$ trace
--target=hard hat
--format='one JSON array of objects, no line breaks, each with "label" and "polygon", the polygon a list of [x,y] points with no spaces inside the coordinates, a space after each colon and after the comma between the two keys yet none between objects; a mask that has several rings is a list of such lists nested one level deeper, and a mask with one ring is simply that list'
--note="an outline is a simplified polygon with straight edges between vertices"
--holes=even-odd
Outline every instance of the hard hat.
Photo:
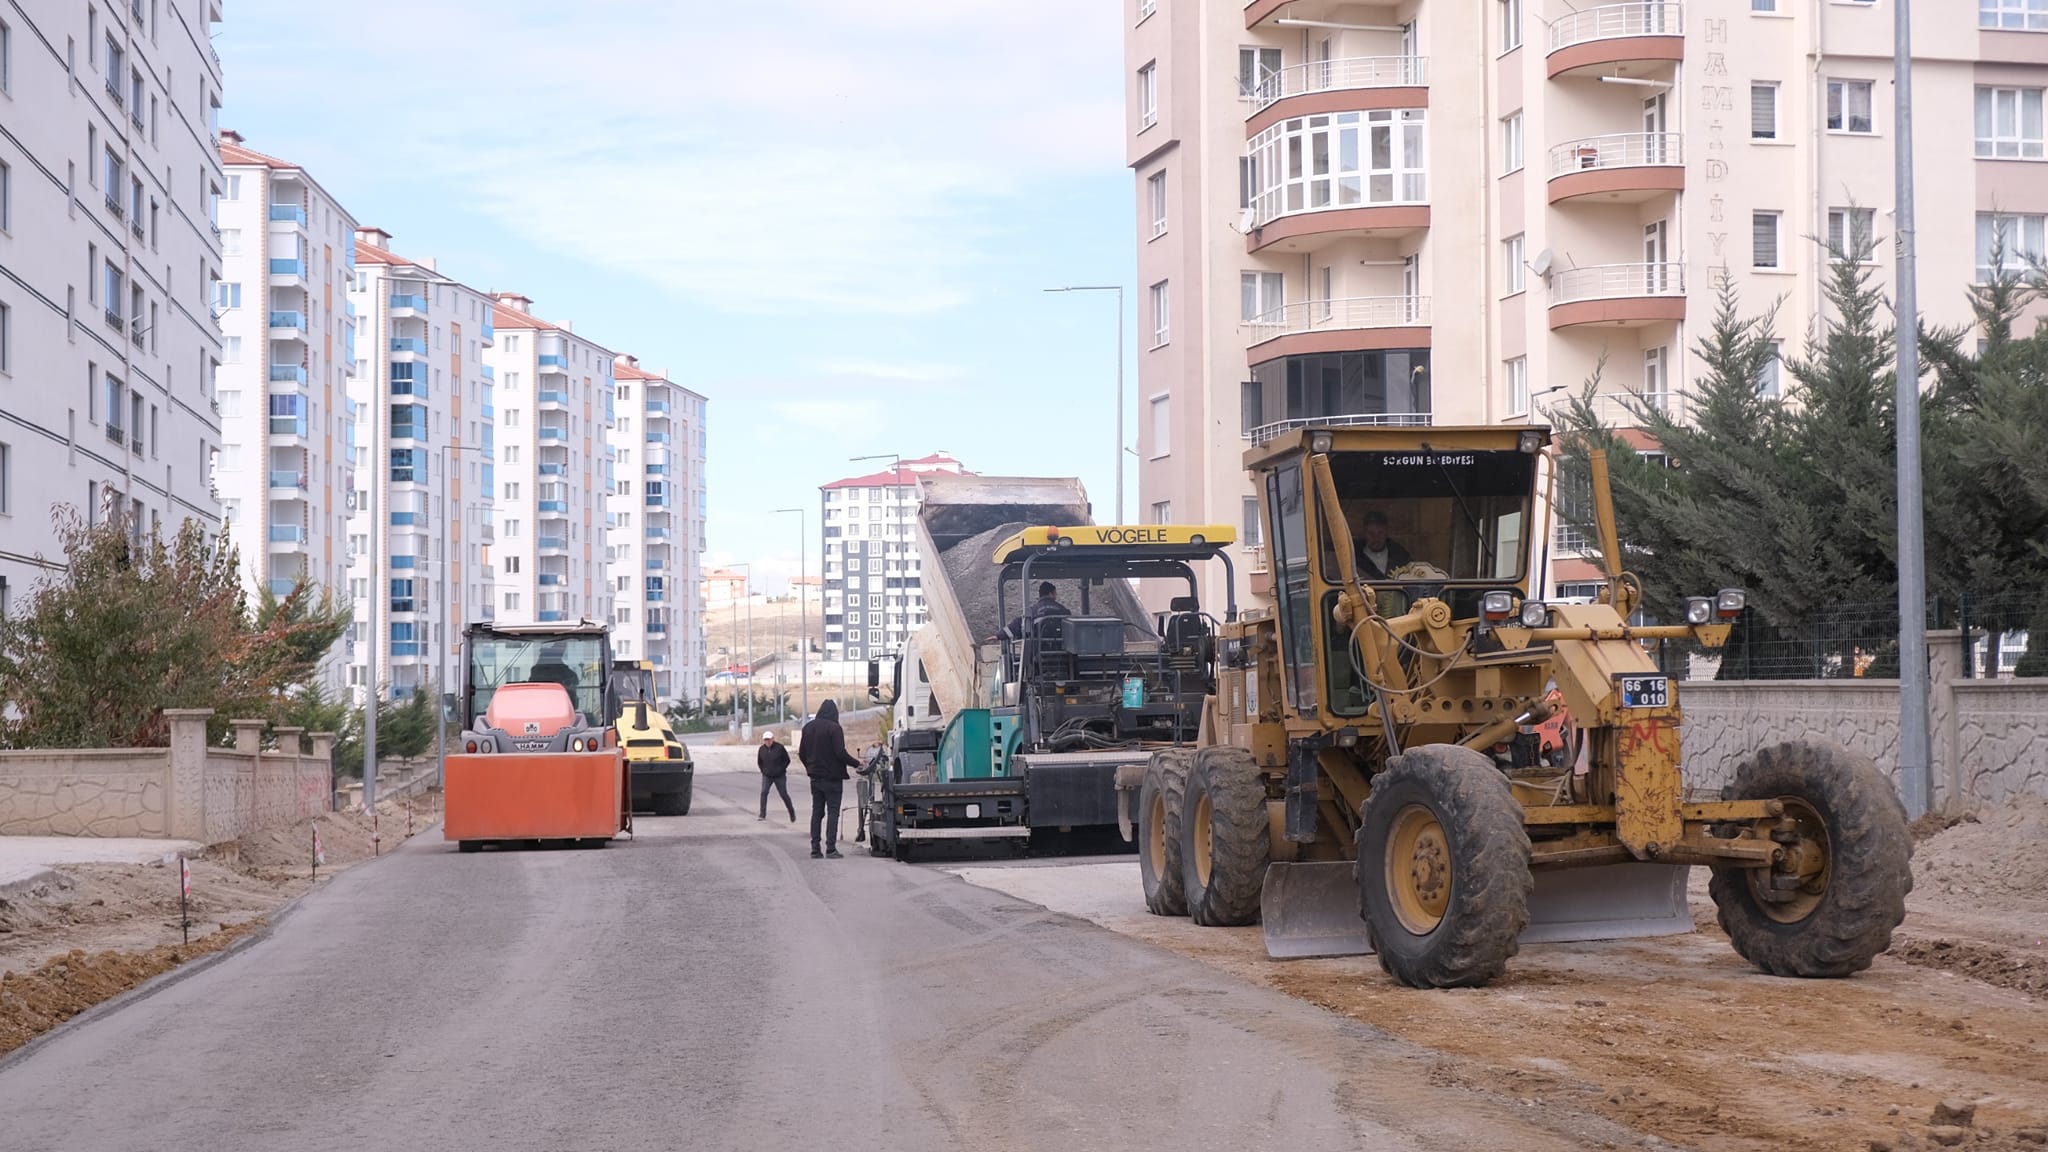
[{"label": "hard hat", "polygon": [[776,738],[775,733],[771,730],[765,730],[762,735],[762,739],[765,741],[774,741]]}]

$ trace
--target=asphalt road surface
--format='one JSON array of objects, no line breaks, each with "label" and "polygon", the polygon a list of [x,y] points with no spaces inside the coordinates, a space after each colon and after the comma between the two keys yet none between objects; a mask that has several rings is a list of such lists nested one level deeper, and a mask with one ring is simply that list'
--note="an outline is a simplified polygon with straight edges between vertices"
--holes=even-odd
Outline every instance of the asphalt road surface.
[{"label": "asphalt road surface", "polygon": [[[811,861],[802,828],[753,817],[755,776],[700,775],[692,816],[642,821],[639,838],[597,850],[459,854],[433,832],[315,892],[260,943],[0,1064],[0,1146],[11,1152],[363,1150],[782,1149],[992,1150],[1567,1149],[1631,1137],[1595,1119],[1450,1087],[1442,1057],[1186,959],[964,882],[942,870],[867,857]],[[793,777],[801,820],[807,817],[803,778]]]}]

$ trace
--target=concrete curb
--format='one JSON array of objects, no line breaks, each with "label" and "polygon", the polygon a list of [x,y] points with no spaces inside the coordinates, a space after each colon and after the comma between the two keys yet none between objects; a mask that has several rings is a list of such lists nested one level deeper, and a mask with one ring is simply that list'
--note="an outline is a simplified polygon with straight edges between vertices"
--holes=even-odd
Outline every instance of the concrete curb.
[{"label": "concrete curb", "polygon": [[[149,998],[201,973],[265,940],[309,898],[331,890],[334,880],[355,873],[390,857],[377,856],[368,861],[361,861],[330,878],[326,888],[316,886],[287,901],[268,914],[259,928],[217,951],[189,960],[118,995],[91,1007],[27,1042],[12,1052],[0,1057],[0,1075],[70,1032]],[[438,822],[402,842],[392,855],[439,826]]]},{"label": "concrete curb", "polygon": [[27,890],[35,885],[46,881],[55,875],[54,870],[47,867],[39,867],[37,871],[15,879],[0,882],[0,898],[8,897]]}]

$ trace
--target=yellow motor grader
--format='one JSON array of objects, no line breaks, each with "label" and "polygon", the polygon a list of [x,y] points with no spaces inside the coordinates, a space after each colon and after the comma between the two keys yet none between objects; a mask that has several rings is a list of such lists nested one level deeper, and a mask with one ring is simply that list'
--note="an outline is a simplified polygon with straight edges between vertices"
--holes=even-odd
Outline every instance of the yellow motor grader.
[{"label": "yellow motor grader", "polygon": [[[1535,495],[1550,433],[1544,428],[1308,427],[1249,449],[1245,460],[1260,493],[1275,605],[1220,628],[1218,682],[1197,746],[1162,750],[1118,778],[1127,801],[1134,790],[1144,894],[1151,911],[1220,926],[1263,922],[1271,956],[1374,954],[1396,980],[1413,987],[1479,986],[1498,976],[1523,941],[1585,940],[1690,931],[1684,881],[1691,865],[1712,868],[1711,894],[1735,950],[1768,974],[1814,977],[1850,975],[1888,947],[1911,884],[1907,819],[1891,782],[1867,759],[1836,745],[1802,740],[1761,749],[1734,768],[1732,785],[1711,796],[1689,795],[1681,780],[1679,688],[1649,655],[1652,641],[1686,640],[1717,649],[1746,605],[1741,589],[1687,599],[1682,624],[1637,624],[1641,584],[1622,568],[1603,457],[1593,459],[1594,496],[1607,581],[1595,603],[1547,604],[1531,591],[1542,532]],[[1560,699],[1569,716],[1565,756],[1541,753],[1528,729],[1550,718]]]}]

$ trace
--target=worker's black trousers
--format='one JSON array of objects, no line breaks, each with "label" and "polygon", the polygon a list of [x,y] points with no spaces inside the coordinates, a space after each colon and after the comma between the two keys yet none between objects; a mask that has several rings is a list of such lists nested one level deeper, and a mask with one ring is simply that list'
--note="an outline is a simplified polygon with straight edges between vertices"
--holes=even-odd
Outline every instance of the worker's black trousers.
[{"label": "worker's black trousers", "polygon": [[820,832],[821,820],[824,825],[824,848],[830,849],[836,846],[844,782],[840,780],[823,781],[814,779],[811,784],[812,808],[810,822],[811,847],[815,850],[820,847]]},{"label": "worker's black trousers", "polygon": [[767,814],[767,807],[771,789],[780,793],[782,801],[788,809],[790,820],[794,822],[796,814],[787,789],[785,775],[769,776],[764,775],[762,781],[759,810],[759,816],[764,820]]}]

